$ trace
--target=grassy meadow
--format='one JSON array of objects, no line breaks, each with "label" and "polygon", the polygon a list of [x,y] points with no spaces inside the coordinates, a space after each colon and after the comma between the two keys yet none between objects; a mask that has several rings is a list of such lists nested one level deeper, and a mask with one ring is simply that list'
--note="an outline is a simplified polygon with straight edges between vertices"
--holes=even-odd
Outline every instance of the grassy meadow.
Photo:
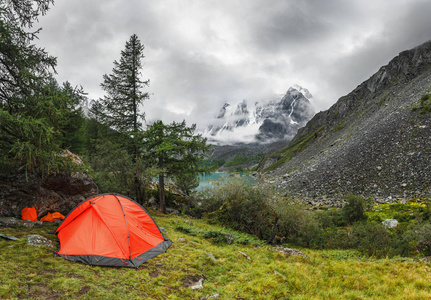
[{"label": "grassy meadow", "polygon": [[[56,237],[52,233],[57,226],[45,223],[41,228],[0,228],[0,233],[16,236],[20,241],[0,239],[0,299],[208,299],[212,296],[221,299],[431,299],[431,267],[428,263],[414,259],[401,257],[377,259],[363,256],[355,250],[319,250],[299,249],[309,256],[311,260],[298,256],[288,257],[250,235],[244,234],[199,220],[176,216],[165,216],[151,212],[159,226],[167,230],[166,234],[174,243],[166,252],[146,262],[138,269],[91,266],[68,261],[53,255],[54,248],[42,247],[34,247],[26,244],[26,235],[39,234],[51,240],[57,246]],[[190,286],[202,277],[203,289],[193,290]],[[228,233],[233,243],[229,244],[220,238],[223,233]],[[240,251],[248,255],[252,260],[248,260]]]}]

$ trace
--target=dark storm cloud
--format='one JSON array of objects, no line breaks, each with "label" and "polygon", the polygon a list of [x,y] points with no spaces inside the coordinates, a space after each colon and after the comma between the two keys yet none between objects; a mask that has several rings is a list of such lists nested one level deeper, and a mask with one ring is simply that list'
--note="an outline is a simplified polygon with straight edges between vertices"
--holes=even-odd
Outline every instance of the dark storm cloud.
[{"label": "dark storm cloud", "polygon": [[264,17],[256,17],[257,22],[252,22],[249,32],[255,43],[263,50],[272,52],[279,51],[290,51],[306,44],[317,42],[321,37],[329,34],[332,26],[331,22],[312,14],[312,11],[309,11],[307,6],[300,3],[292,3],[283,1],[276,4],[276,5],[264,10]]},{"label": "dark storm cloud", "polygon": [[100,86],[103,74],[111,72],[114,60],[118,60],[126,42],[132,34],[137,34],[145,46],[143,76],[150,79],[151,98],[144,105],[148,121],[160,118],[167,122],[184,119],[205,125],[210,118],[216,115],[225,101],[248,99],[249,104],[271,93],[284,93],[292,84],[297,83],[309,89],[315,97],[315,104],[318,109],[326,109],[340,97],[350,91],[400,52],[413,47],[431,39],[430,1],[420,0],[351,0],[304,1],[294,0],[166,0],[162,1],[134,0],[123,1],[117,0],[100,1],[84,0],[58,0],[46,16],[40,18],[43,29],[38,43],[58,59],[58,81],[68,80],[75,85],[82,85],[92,99],[103,96]]}]

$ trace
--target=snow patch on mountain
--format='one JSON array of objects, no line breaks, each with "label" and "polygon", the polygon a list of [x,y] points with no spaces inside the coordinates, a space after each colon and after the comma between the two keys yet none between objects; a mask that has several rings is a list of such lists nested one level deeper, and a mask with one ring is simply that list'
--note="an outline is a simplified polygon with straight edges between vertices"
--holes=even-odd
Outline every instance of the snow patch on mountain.
[{"label": "snow patch on mountain", "polygon": [[311,119],[314,114],[314,110],[311,103],[312,95],[308,90],[297,85],[288,89],[284,95],[275,95],[269,98],[258,101],[251,105],[249,105],[246,99],[239,102],[226,102],[221,109],[211,124],[202,135],[208,138],[209,143],[220,144],[249,143],[257,142],[265,143],[283,139],[290,139],[296,134],[297,130],[305,125],[307,121]]}]

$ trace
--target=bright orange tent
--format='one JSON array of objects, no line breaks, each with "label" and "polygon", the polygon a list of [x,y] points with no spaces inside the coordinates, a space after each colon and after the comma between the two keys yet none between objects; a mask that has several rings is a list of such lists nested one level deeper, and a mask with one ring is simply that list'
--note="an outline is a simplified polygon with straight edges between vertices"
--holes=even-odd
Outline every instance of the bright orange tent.
[{"label": "bright orange tent", "polygon": [[80,204],[68,214],[56,231],[60,244],[55,254],[68,260],[81,262],[86,264],[95,265],[130,267],[138,267],[147,260],[165,252],[172,243],[170,239],[164,236],[155,222],[145,209],[133,200],[118,194],[101,194],[88,199]]}]

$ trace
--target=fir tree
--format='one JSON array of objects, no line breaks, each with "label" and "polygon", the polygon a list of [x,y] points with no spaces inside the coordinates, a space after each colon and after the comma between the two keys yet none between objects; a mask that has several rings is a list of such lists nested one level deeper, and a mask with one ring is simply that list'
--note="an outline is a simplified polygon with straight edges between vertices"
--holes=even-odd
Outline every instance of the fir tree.
[{"label": "fir tree", "polygon": [[[144,45],[142,45],[137,36],[134,33],[126,43],[125,50],[121,51],[121,57],[119,62],[114,61],[114,67],[111,74],[102,76],[104,80],[101,86],[106,93],[102,102],[104,106],[105,120],[108,125],[115,129],[129,134],[134,135],[142,131],[142,122],[144,118],[144,114],[139,111],[144,100],[149,98],[149,94],[143,91],[144,87],[149,85],[149,80],[141,81],[141,74]],[[135,152],[134,155],[138,157],[138,150],[134,148]]]},{"label": "fir tree", "polygon": [[0,170],[13,170],[18,166],[34,173],[44,173],[57,170],[62,164],[63,160],[59,158],[58,154],[64,141],[64,131],[69,125],[66,119],[73,114],[75,99],[79,98],[79,92],[68,85],[60,88],[51,75],[55,72],[56,58],[49,55],[44,49],[36,47],[32,42],[37,36],[39,30],[31,31],[32,25],[39,15],[45,14],[53,0],[6,0],[0,2]]},{"label": "fir tree", "polygon": [[194,123],[191,127],[187,127],[185,121],[178,123],[174,122],[166,126],[162,121],[156,121],[144,132],[144,147],[146,151],[144,154],[145,161],[151,162],[158,168],[159,178],[159,194],[160,208],[163,213],[166,213],[166,203],[164,189],[166,176],[178,176],[184,179],[187,175],[187,189],[185,192],[190,192],[190,188],[194,186],[195,181],[190,178],[192,177],[196,178],[200,174],[204,174],[208,171],[199,165],[204,157],[204,153],[210,148],[206,144],[206,139],[199,134],[195,134],[196,125]]},{"label": "fir tree", "polygon": [[[143,103],[145,99],[149,98],[148,92],[144,92],[143,88],[149,85],[149,80],[143,81],[141,78],[141,74],[144,45],[141,43],[136,34],[134,33],[126,43],[125,48],[121,53],[120,61],[114,61],[114,66],[111,74],[103,76],[103,82],[101,86],[106,93],[102,101],[103,111],[103,118],[106,124],[112,128],[130,136],[133,142],[128,152],[134,159],[134,163],[138,164],[140,153],[140,142],[142,135],[142,122],[144,119],[144,114],[140,112]],[[137,201],[142,201],[142,191],[140,185],[140,174],[135,173],[135,189]],[[125,145],[126,147],[131,145]]]}]

